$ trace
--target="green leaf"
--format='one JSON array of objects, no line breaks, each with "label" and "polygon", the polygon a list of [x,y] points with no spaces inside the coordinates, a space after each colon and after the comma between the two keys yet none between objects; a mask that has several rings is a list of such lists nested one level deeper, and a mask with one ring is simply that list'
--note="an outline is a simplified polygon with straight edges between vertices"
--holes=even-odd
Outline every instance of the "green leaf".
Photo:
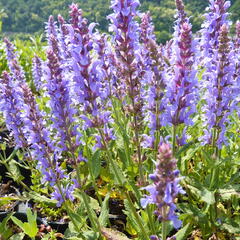
[{"label": "green leaf", "polygon": [[12,234],[12,230],[7,226],[8,219],[9,220],[13,214],[12,212],[11,215],[10,213],[7,217],[6,216],[0,224],[0,230],[1,236],[0,234],[0,239],[3,238],[3,240],[7,240]]},{"label": "green leaf", "polygon": [[105,198],[102,205],[101,213],[99,217],[99,222],[101,226],[105,227],[107,225],[109,217],[109,206],[108,202],[109,204],[110,193],[108,193],[105,197]]},{"label": "green leaf", "polygon": [[229,233],[234,234],[240,234],[240,225],[236,224],[238,223],[231,222],[231,224],[225,223],[224,222],[221,226],[221,228],[228,231]]},{"label": "green leaf", "polygon": [[18,182],[24,179],[24,177],[22,176],[17,163],[13,158],[9,163],[9,170],[8,174],[14,181]]},{"label": "green leaf", "polygon": [[201,201],[202,200],[208,204],[210,205],[215,203],[215,199],[214,192],[212,192],[208,190],[205,188],[200,192],[201,197]]},{"label": "green leaf", "polygon": [[10,240],[22,240],[24,238],[25,234],[23,233],[17,233],[19,234],[15,234],[8,239]]},{"label": "green leaf", "polygon": [[127,216],[128,217],[127,220],[130,225],[131,223],[131,225],[134,229],[137,232],[141,232],[141,230],[134,217],[131,213],[131,209],[129,205],[129,203],[125,198],[124,203],[124,205],[126,210],[123,210],[123,211]]},{"label": "green leaf", "polygon": [[190,159],[192,159],[195,154],[201,147],[201,146],[202,145],[198,144],[193,148],[188,149],[191,145],[193,143],[188,143],[190,144],[185,146],[177,153],[179,157],[183,151],[184,153],[187,149],[187,151],[184,157],[181,158],[181,160],[178,165],[179,168],[182,172],[186,172],[188,169],[188,163]]},{"label": "green leaf", "polygon": [[191,191],[191,192],[201,199],[203,201],[210,205],[215,203],[215,195],[214,197],[215,191],[211,191],[206,188],[205,188],[200,185],[197,186],[187,185],[188,187]]},{"label": "green leaf", "polygon": [[91,171],[95,179],[96,178],[99,176],[101,167],[100,150],[96,150],[98,151],[95,151],[92,157],[91,163],[90,161],[89,164],[91,168]]},{"label": "green leaf", "polygon": [[229,187],[225,189],[219,189],[219,193],[221,198],[225,201],[227,200],[231,200],[233,196],[237,198],[238,200],[240,197],[239,186],[237,185],[238,186],[234,185],[229,185],[231,186],[227,186]]},{"label": "green leaf", "polygon": [[37,219],[37,214],[35,213],[32,214],[31,210],[28,207],[27,212],[27,216],[28,222],[24,222],[24,223],[15,217],[13,216],[11,216],[12,221],[23,230],[25,234],[29,236],[31,238],[35,237],[37,235],[38,231],[36,219]]},{"label": "green leaf", "polygon": [[[118,185],[124,185],[126,182],[127,181],[124,175],[122,169],[114,162],[116,161],[112,161],[112,164],[110,164],[110,167],[111,173],[114,179],[114,183]],[[115,173],[114,169],[112,168],[115,168],[116,172],[116,175]],[[113,167],[112,165],[113,163],[114,165]],[[118,177],[116,176],[117,173]],[[118,178],[119,176],[119,180]]]},{"label": "green leaf", "polygon": [[104,237],[108,240],[130,240],[127,236],[120,232],[109,228],[102,228],[101,231],[102,229],[102,233]]},{"label": "green leaf", "polygon": [[186,239],[187,235],[189,234],[191,230],[191,226],[189,222],[188,224],[178,231],[175,236],[176,238],[176,240],[181,240]]},{"label": "green leaf", "polygon": [[27,208],[27,217],[29,225],[34,228],[37,229],[37,221],[36,223],[37,216],[36,212],[33,213],[33,215],[30,209],[31,208]]},{"label": "green leaf", "polygon": [[36,192],[32,192],[34,191],[28,193],[28,197],[34,200],[39,203],[43,203],[48,205],[49,206],[56,206],[57,202],[56,200],[51,200],[53,199],[47,198],[47,197]]},{"label": "green leaf", "polygon": [[83,234],[86,239],[87,240],[94,240],[98,239],[98,236],[99,234],[93,231],[85,231]]}]

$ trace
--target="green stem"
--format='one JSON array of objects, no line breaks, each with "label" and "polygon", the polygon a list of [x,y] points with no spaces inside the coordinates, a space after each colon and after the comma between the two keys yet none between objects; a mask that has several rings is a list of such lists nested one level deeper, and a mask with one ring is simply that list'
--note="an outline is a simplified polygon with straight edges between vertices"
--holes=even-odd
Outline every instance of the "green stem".
[{"label": "green stem", "polygon": [[162,240],[166,240],[167,236],[167,223],[164,219],[162,222]]},{"label": "green stem", "polygon": [[[90,163],[88,162],[88,166],[91,179],[93,186],[94,189],[97,197],[101,207],[102,205],[102,199],[98,192],[98,188],[95,182],[95,179],[93,175],[92,169],[90,165],[91,164],[95,164],[92,162]],[[87,157],[88,161],[89,161],[90,161],[90,157],[91,159],[88,146],[86,146]]]},{"label": "green stem", "polygon": [[[121,194],[125,195],[125,196],[128,201],[131,212],[134,216],[137,223],[141,230],[141,232],[144,238],[147,239],[149,238],[147,233],[145,229],[141,219],[135,208],[130,196],[129,197],[129,193],[120,188]],[[117,179],[118,183],[121,187],[124,187],[124,184],[119,175],[115,164],[114,163],[112,159],[111,153],[109,151],[106,143],[104,137],[103,133],[101,129],[99,129],[99,132],[103,142],[103,144],[106,150],[108,158],[108,160],[112,167],[115,175]]]},{"label": "green stem", "polygon": [[99,232],[101,236],[101,227],[99,222],[97,218],[94,218],[93,214],[92,213],[93,210],[91,208],[89,204],[89,200],[84,192],[80,192],[82,193],[83,200],[85,205],[87,209],[88,215],[92,225],[95,232]]},{"label": "green stem", "polygon": [[155,226],[153,219],[153,215],[154,217],[153,212],[151,209],[151,206],[149,205],[146,207],[149,221],[151,230],[151,234],[152,232],[155,236],[157,232]]},{"label": "green stem", "polygon": [[144,239],[149,239],[149,237],[145,229],[141,219],[135,208],[133,203],[128,193],[129,192],[125,192],[125,195],[128,201],[130,209],[135,218],[136,221],[141,230],[142,236],[143,234]]},{"label": "green stem", "polygon": [[[218,210],[217,204],[218,206],[218,196],[217,198],[218,192],[219,173],[219,166],[214,166],[213,170],[212,171],[211,176],[210,189],[215,191],[215,202],[210,208],[210,216],[212,220],[213,230],[216,236],[216,239],[218,240],[218,232],[217,228],[216,223],[218,217],[217,208]],[[214,127],[213,134],[212,144],[213,150],[213,154],[217,163],[219,163],[219,159],[221,154],[221,152],[218,148],[216,144],[217,141],[219,137],[219,130],[215,128]],[[215,163],[214,165],[216,165]]]},{"label": "green stem", "polygon": [[172,148],[173,156],[175,156],[176,150],[176,140],[177,126],[173,125],[172,141]]},{"label": "green stem", "polygon": [[[86,193],[85,195],[84,191],[80,191],[83,199],[83,201],[87,210],[88,214],[90,220],[92,225],[95,232],[99,232],[100,236],[101,234],[101,227],[99,222],[97,218],[94,219],[94,217],[92,213],[92,210],[89,204],[89,200],[87,198]],[[77,180],[80,184],[80,171],[79,167],[76,168],[77,174]]]},{"label": "green stem", "polygon": [[[132,165],[132,160],[130,156],[130,147],[129,149],[130,144],[128,138],[128,137],[125,132],[126,132],[122,125],[118,119],[119,119],[118,114],[116,107],[116,104],[113,98],[111,98],[111,104],[112,102],[115,118],[116,119],[114,119],[117,125],[119,126],[120,130],[121,133],[123,138],[124,138],[124,149],[126,154],[128,165]],[[126,140],[127,138],[127,142]]]}]

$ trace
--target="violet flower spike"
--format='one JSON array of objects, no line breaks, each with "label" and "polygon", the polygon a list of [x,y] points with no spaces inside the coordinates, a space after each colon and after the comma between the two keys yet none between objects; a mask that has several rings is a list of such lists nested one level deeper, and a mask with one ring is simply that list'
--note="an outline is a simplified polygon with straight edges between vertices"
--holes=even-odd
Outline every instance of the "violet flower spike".
[{"label": "violet flower spike", "polygon": [[144,135],[144,141],[141,146],[153,148],[156,147],[155,141],[159,142],[159,139],[155,139],[156,131],[159,131],[164,122],[162,118],[163,115],[161,114],[164,110],[163,99],[165,95],[165,90],[166,86],[165,81],[165,65],[162,53],[162,47],[157,45],[156,38],[154,34],[154,29],[151,20],[150,14],[148,13],[142,15],[141,32],[141,40],[143,43],[143,47],[142,54],[144,57],[146,63],[145,72],[145,80],[143,84],[144,85],[143,89],[146,89],[144,93],[145,103],[143,110],[143,112],[146,112],[145,118],[148,123],[150,129],[150,133],[151,137]]},{"label": "violet flower spike", "polygon": [[180,34],[176,41],[175,51],[174,58],[175,58],[174,73],[167,76],[170,80],[167,89],[167,95],[166,102],[168,102],[166,112],[166,118],[172,125],[176,126],[183,123],[186,125],[191,125],[192,123],[191,115],[196,112],[197,94],[197,87],[198,83],[196,78],[197,68],[194,64],[195,54],[194,47],[195,49],[195,43],[192,38],[191,24],[184,22],[181,26]]},{"label": "violet flower spike", "polygon": [[[107,95],[103,92],[106,91],[103,84],[106,72],[104,72],[104,63],[99,59],[94,60],[91,55],[91,51],[94,47],[100,55],[102,50],[99,42],[95,43],[93,41],[94,38],[92,32],[94,24],[88,25],[87,20],[82,17],[82,13],[74,3],[71,7],[71,22],[70,37],[71,43],[69,47],[72,58],[73,80],[75,87],[75,96],[77,101],[81,107],[81,117],[84,121],[83,129],[92,128],[103,129],[108,128],[108,124],[111,120],[111,116],[106,110]],[[97,146],[103,146],[98,137],[97,137]],[[106,133],[111,133],[110,128]],[[106,138],[110,140],[106,134]],[[111,134],[107,135],[111,137]]]},{"label": "violet flower spike", "polygon": [[240,22],[239,19],[236,23],[236,29],[235,34],[236,32],[235,37],[235,43],[234,41],[235,45],[235,48],[237,52],[240,52]]},{"label": "violet flower spike", "polygon": [[71,106],[73,105],[70,97],[69,82],[65,77],[62,70],[60,63],[57,57],[54,53],[50,48],[47,53],[48,62],[47,63],[48,71],[47,88],[48,94],[50,98],[50,104],[52,112],[53,129],[56,131],[59,143],[60,151],[68,151],[74,156],[76,150],[78,146],[77,141],[80,137],[79,133],[76,131],[74,115],[76,114],[76,110]]},{"label": "violet flower spike", "polygon": [[174,34],[175,40],[180,34],[181,28],[181,24],[182,26],[185,22],[188,23],[189,23],[189,18],[188,18],[186,13],[185,11],[185,7],[183,1],[184,0],[175,0],[175,1],[177,12],[175,16],[176,19],[175,24],[174,30]]},{"label": "violet flower spike", "polygon": [[0,109],[3,113],[8,130],[13,134],[16,145],[19,148],[26,148],[28,145],[27,141],[25,137],[23,127],[24,127],[24,123],[23,119],[21,115],[21,111],[23,106],[23,102],[21,90],[18,85],[9,74],[5,71],[4,71],[0,80],[0,91],[1,95],[0,102]]},{"label": "violet flower spike", "polygon": [[58,37],[60,49],[61,49],[62,58],[65,60],[70,58],[70,54],[68,49],[69,41],[69,33],[68,26],[64,19],[61,15],[58,15],[59,29]]},{"label": "violet flower spike", "polygon": [[[221,149],[224,144],[227,144],[227,139],[225,133],[230,122],[228,118],[231,113],[236,109],[236,101],[238,92],[236,88],[236,82],[234,78],[235,70],[235,66],[233,44],[228,36],[229,32],[228,26],[225,23],[221,28],[219,38],[218,40],[219,44],[217,49],[213,51],[213,57],[207,62],[208,66],[207,70],[204,74],[208,80],[204,82],[204,86],[206,90],[204,97],[206,103],[203,108],[204,116],[205,135],[201,138],[204,144],[216,144],[217,147]],[[216,131],[216,134],[213,134],[213,131]]]},{"label": "violet flower spike", "polygon": [[[61,181],[64,177],[66,179],[67,177],[64,172],[59,165],[58,158],[53,142],[50,138],[49,133],[45,127],[42,115],[31,91],[27,84],[22,84],[21,86],[23,94],[24,106],[24,110],[22,114],[24,121],[24,131],[27,137],[30,148],[32,155],[38,162],[38,169],[42,172],[43,178],[44,183],[48,182],[50,186],[54,187],[54,192],[52,196],[55,199],[59,201],[57,206],[61,206],[64,201],[68,199],[73,199],[72,192],[65,188],[61,185]],[[63,194],[56,195],[56,192],[62,192]]]},{"label": "violet flower spike", "polygon": [[[149,175],[149,177],[153,182],[153,184],[148,186],[144,188],[151,194],[141,199],[141,205],[145,208],[149,204],[155,204],[157,208],[154,213],[158,218],[159,221],[172,221],[175,228],[181,228],[181,222],[178,218],[175,212],[176,208],[175,202],[178,194],[183,194],[185,193],[182,188],[179,184],[180,179],[178,176],[179,172],[176,168],[176,160],[172,157],[172,152],[168,144],[163,143],[158,150],[158,157],[156,165],[156,169],[154,173]],[[154,239],[154,237],[151,238]]]},{"label": "violet flower spike", "polygon": [[49,16],[48,22],[46,24],[46,32],[48,43],[48,44],[50,47],[52,43],[50,38],[53,34],[54,38],[57,38],[58,30],[56,23],[53,16],[51,16],[53,15]]},{"label": "violet flower spike", "polygon": [[33,79],[34,85],[37,91],[41,91],[39,90],[43,89],[43,62],[36,54],[33,59],[32,71],[33,75]]},{"label": "violet flower spike", "polygon": [[[141,103],[141,91],[140,80],[142,77],[143,71],[142,67],[143,61],[141,54],[139,39],[139,33],[140,29],[138,24],[134,18],[139,15],[137,9],[140,5],[139,0],[111,0],[111,7],[115,13],[109,15],[107,19],[110,19],[111,23],[109,30],[114,32],[113,40],[116,51],[116,68],[118,69],[117,73],[118,85],[118,95],[121,100],[127,95],[136,103]],[[136,111],[140,107],[138,106],[134,109],[130,109],[130,111]]]},{"label": "violet flower spike", "polygon": [[[240,21],[237,21],[236,24],[236,33],[234,41],[235,57],[235,62],[236,62],[235,64],[236,68],[234,76],[236,87],[236,91],[238,88],[239,85],[240,87]],[[240,97],[239,95],[240,95],[238,92],[238,97]]]},{"label": "violet flower spike", "polygon": [[208,12],[203,16],[205,16],[205,20],[203,24],[202,25],[202,30],[200,31],[201,35],[200,43],[202,55],[203,58],[205,58],[212,55],[213,54],[213,50],[218,48],[220,31],[221,28],[225,23],[228,27],[231,23],[228,19],[228,15],[227,11],[231,5],[230,1],[220,0],[209,0],[209,7],[207,8]]},{"label": "violet flower spike", "polygon": [[18,83],[25,82],[25,75],[23,70],[21,66],[19,65],[18,58],[17,54],[15,50],[15,46],[6,38],[4,38],[4,41],[6,46],[5,51],[6,51],[7,59],[8,66],[12,75],[14,80],[18,82]]}]

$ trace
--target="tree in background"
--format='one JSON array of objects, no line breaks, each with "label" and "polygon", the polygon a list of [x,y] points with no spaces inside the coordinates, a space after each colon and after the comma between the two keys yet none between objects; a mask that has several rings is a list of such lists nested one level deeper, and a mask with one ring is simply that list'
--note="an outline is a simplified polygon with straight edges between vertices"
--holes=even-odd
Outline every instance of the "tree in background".
[{"label": "tree in background", "polygon": [[[98,29],[102,31],[108,31],[108,21],[105,16],[110,15],[110,0],[64,0],[0,0],[0,9],[5,9],[4,13],[8,14],[8,18],[4,18],[0,16],[0,18],[3,22],[3,32],[12,33],[28,33],[32,34],[34,33],[38,34],[43,32],[44,28],[44,24],[48,19],[48,15],[54,15],[56,18],[59,13],[64,17],[68,16],[69,6],[72,2],[77,3],[82,10],[84,15],[89,21],[98,23]],[[140,12],[145,12],[150,11],[155,27],[156,36],[158,40],[164,42],[171,38],[175,13],[175,2],[172,0],[140,0],[141,4]],[[203,18],[202,13],[208,4],[207,0],[203,1],[195,0],[185,0],[186,10],[189,16],[192,16],[191,21],[193,25],[193,32],[199,31]],[[232,18],[235,22],[238,17],[240,9],[240,0],[231,0],[232,5],[231,10],[232,14]]]}]

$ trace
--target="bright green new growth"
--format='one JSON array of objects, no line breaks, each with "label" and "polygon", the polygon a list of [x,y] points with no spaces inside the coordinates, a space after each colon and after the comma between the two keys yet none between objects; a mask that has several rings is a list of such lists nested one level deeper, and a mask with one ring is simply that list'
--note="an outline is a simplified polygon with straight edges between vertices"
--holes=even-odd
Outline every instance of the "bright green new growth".
[{"label": "bright green new growth", "polygon": [[17,218],[13,216],[11,216],[11,220],[23,230],[25,234],[29,236],[30,238],[34,239],[36,236],[38,232],[37,221],[36,223],[37,216],[36,212],[32,213],[29,207],[26,212],[27,214],[27,216],[28,222],[23,222]]}]

